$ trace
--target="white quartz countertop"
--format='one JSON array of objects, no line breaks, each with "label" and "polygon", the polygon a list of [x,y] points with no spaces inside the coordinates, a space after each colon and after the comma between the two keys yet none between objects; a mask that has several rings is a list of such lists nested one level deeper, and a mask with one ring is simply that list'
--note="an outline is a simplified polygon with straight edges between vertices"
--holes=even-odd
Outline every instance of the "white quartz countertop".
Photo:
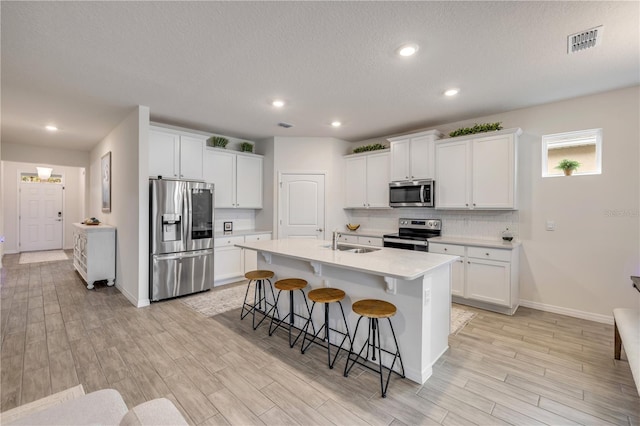
[{"label": "white quartz countertop", "polygon": [[472,239],[461,237],[453,237],[441,236],[439,237],[429,238],[429,243],[437,243],[459,245],[493,248],[508,249],[513,249],[520,246],[522,242],[515,240],[509,242],[502,240],[492,240]]},{"label": "white quartz countertop", "polygon": [[379,250],[367,253],[354,253],[330,249],[331,241],[299,239],[282,239],[277,240],[250,242],[236,244],[237,247],[323,264],[387,277],[405,280],[413,280],[432,270],[457,260],[458,256],[447,255],[414,251],[389,248],[380,248]]},{"label": "white quartz countertop", "polygon": [[97,232],[104,231],[109,231],[115,229],[115,227],[107,224],[101,223],[97,225],[87,225],[83,223],[73,223],[74,226],[80,229],[93,231]]},{"label": "white quartz countertop", "polygon": [[270,230],[262,230],[251,229],[247,230],[238,230],[230,232],[224,233],[226,232],[219,231],[214,233],[214,238],[220,238],[234,236],[256,235],[261,234],[270,234],[273,232]]}]

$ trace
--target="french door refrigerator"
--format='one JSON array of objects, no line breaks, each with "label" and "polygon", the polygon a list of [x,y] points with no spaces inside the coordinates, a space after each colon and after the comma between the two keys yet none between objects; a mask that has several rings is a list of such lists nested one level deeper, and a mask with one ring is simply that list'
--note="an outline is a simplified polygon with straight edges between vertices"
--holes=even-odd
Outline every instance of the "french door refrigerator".
[{"label": "french door refrigerator", "polygon": [[195,181],[174,180],[152,178],[150,182],[150,301],[157,301],[207,290],[212,287],[214,262],[213,257],[214,184]]}]

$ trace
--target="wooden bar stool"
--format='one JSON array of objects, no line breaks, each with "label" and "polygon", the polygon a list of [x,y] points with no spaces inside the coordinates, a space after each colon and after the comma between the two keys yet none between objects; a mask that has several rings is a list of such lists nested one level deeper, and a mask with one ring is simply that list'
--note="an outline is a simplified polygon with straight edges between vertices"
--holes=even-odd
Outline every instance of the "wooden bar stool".
[{"label": "wooden bar stool", "polygon": [[[352,344],[347,323],[341,301],[345,298],[345,291],[335,288],[319,288],[313,290],[308,293],[308,298],[313,302],[310,313],[310,316],[304,327],[304,335],[300,353],[304,354],[311,344],[314,343],[327,349],[328,363],[329,368],[332,369],[346,339],[349,339],[350,347]],[[336,302],[339,304],[346,332],[342,332],[329,327],[329,305]],[[322,303],[324,306],[324,324],[316,333],[311,335],[308,332],[309,324],[312,323],[312,316],[316,303]],[[337,351],[332,361],[331,357],[331,345],[329,335],[329,331],[339,334],[343,336],[341,343],[337,347]],[[324,330],[323,338],[318,341],[315,339],[320,339],[320,332]],[[322,342],[327,342],[325,346]],[[309,340],[305,347],[307,339]]]},{"label": "wooden bar stool", "polygon": [[[369,327],[367,339],[364,345],[357,354],[354,351],[352,343],[347,359],[345,367],[344,376],[347,377],[349,372],[353,367],[357,363],[373,371],[379,372],[382,398],[386,397],[386,393],[392,371],[404,379],[405,373],[394,330],[390,318],[395,315],[397,310],[396,306],[391,303],[385,301],[372,299],[366,299],[353,303],[352,310],[360,316],[357,323],[352,342],[355,341],[359,325],[362,318],[367,317],[369,321]],[[385,318],[388,320],[395,346],[395,353],[381,348],[380,339],[380,331],[378,319]],[[370,347],[372,350],[372,361],[376,361],[376,348],[378,351],[378,360],[379,367],[377,370],[366,364],[366,361],[369,357]],[[382,365],[382,351],[393,356],[393,361],[389,367]],[[397,358],[399,360],[402,374],[393,370]],[[383,367],[388,370],[387,378],[385,384],[384,380]],[[365,348],[367,349],[365,357],[360,356]]]},{"label": "wooden bar stool", "polygon": [[[254,314],[252,325],[254,330],[267,318],[276,305],[272,302],[268,302],[266,296],[267,291],[265,281],[267,282],[272,294],[272,301],[275,301],[275,295],[273,290],[273,286],[270,279],[274,277],[274,272],[267,270],[255,270],[245,273],[245,278],[249,280],[241,312],[241,321],[250,313]],[[254,299],[252,304],[247,302],[248,293],[252,283],[254,283]],[[256,324],[256,311],[263,315],[262,319]]]},{"label": "wooden bar stool", "polygon": [[[276,299],[274,308],[277,309],[279,299],[283,291],[289,292],[289,313],[284,318],[280,319],[279,314],[277,319],[272,314],[269,330],[269,337],[288,319],[288,334],[290,347],[293,347],[304,330],[301,331],[292,343],[292,328],[294,328],[294,317],[299,317],[306,320],[310,317],[311,313],[309,310],[307,299],[303,290],[307,285],[307,280],[296,278],[289,278],[276,281],[274,285],[279,291]],[[304,303],[309,316],[306,318],[298,314],[294,314],[294,293],[297,289],[300,291],[303,297]],[[275,321],[276,326],[273,327]]]}]

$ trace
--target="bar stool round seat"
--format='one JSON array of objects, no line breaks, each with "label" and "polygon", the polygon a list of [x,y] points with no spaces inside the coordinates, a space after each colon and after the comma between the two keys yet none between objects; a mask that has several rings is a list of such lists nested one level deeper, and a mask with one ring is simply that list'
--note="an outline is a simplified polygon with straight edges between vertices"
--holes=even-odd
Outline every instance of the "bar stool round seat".
[{"label": "bar stool round seat", "polygon": [[[403,378],[405,377],[405,373],[397,341],[391,320],[397,311],[396,306],[391,303],[382,300],[370,299],[365,299],[353,303],[352,308],[353,312],[360,315],[353,336],[351,348],[348,355],[343,376],[347,377],[350,371],[356,363],[378,373],[380,377],[381,396],[385,398],[392,372]],[[380,329],[379,319],[386,319],[387,319],[392,335],[395,347],[395,350],[391,350],[381,348]],[[367,318],[369,323],[367,338],[364,344],[357,354],[354,350],[354,342],[356,338],[360,322],[363,318]],[[382,364],[382,352],[394,357],[389,367]],[[371,351],[371,361],[376,361],[376,352],[377,350],[378,368],[374,368],[367,364],[370,357],[370,349]],[[401,373],[393,370],[396,360],[399,360]],[[389,370],[385,380],[384,376],[383,369]],[[366,347],[366,353],[364,357],[361,355]]]},{"label": "bar stool round seat", "polygon": [[[312,290],[308,294],[308,298],[313,302],[310,313],[310,316],[304,328],[304,335],[300,353],[304,354],[307,349],[314,343],[327,349],[327,359],[329,368],[332,369],[334,366],[343,344],[348,339],[351,346],[351,338],[349,333],[348,326],[341,301],[345,298],[346,294],[343,290],[335,288],[320,288]],[[329,308],[331,303],[338,303],[342,314],[344,327],[344,331],[340,331],[329,327]],[[324,322],[318,331],[311,334],[308,332],[309,324],[313,325],[312,316],[316,303],[322,303],[324,306]],[[337,346],[337,350],[332,360],[331,355],[331,347],[330,332],[344,336],[342,340]],[[308,343],[306,344],[308,338]]]},{"label": "bar stool round seat", "polygon": [[303,279],[293,278],[289,278],[287,279],[283,279],[276,282],[275,285],[276,289],[283,291],[290,291],[301,290],[307,286],[307,281]]},{"label": "bar stool round seat", "polygon": [[[270,315],[275,308],[277,313],[275,302],[275,296],[271,280],[275,275],[273,271],[265,270],[255,270],[245,273],[245,278],[249,280],[241,312],[241,321],[250,313],[253,315],[252,326],[254,330]],[[252,283],[254,284],[254,298],[252,303],[247,301],[249,291]],[[271,301],[267,300],[267,282],[271,293]],[[256,312],[264,315],[256,325]]]},{"label": "bar stool round seat", "polygon": [[307,296],[311,301],[319,303],[331,303],[338,302],[344,299],[346,294],[343,290],[335,288],[319,288],[313,290],[309,292]]},{"label": "bar stool round seat", "polygon": [[246,279],[252,280],[269,279],[273,278],[275,274],[274,273],[273,271],[265,270],[254,270],[248,272],[244,275]]},{"label": "bar stool round seat", "polygon": [[[289,342],[290,347],[293,347],[303,332],[302,328],[296,338],[292,341],[292,330],[294,328],[294,320],[296,316],[307,321],[311,316],[306,296],[303,289],[307,287],[307,281],[299,278],[288,278],[276,281],[274,287],[279,291],[275,303],[274,309],[276,310],[276,314],[271,316],[271,320],[269,328],[269,336],[272,336],[275,331],[281,326],[285,327],[285,320],[289,320],[287,325]],[[283,291],[289,292],[289,312],[284,318],[280,319],[279,313],[277,311],[278,302]],[[294,312],[294,295],[295,291],[300,291],[303,297],[304,303],[308,314],[308,318]]]},{"label": "bar stool round seat", "polygon": [[369,318],[389,318],[395,315],[397,311],[396,306],[391,303],[382,300],[370,299],[366,299],[355,302],[352,306],[352,310],[357,314]]}]

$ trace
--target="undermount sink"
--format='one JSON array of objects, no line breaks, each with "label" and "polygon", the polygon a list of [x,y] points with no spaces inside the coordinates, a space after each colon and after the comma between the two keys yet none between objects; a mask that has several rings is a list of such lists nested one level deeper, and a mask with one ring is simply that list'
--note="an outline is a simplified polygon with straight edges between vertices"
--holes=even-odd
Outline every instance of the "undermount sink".
[{"label": "undermount sink", "polygon": [[354,253],[368,253],[381,250],[379,248],[359,247],[347,245],[338,245],[337,249],[341,251],[344,251]]}]

